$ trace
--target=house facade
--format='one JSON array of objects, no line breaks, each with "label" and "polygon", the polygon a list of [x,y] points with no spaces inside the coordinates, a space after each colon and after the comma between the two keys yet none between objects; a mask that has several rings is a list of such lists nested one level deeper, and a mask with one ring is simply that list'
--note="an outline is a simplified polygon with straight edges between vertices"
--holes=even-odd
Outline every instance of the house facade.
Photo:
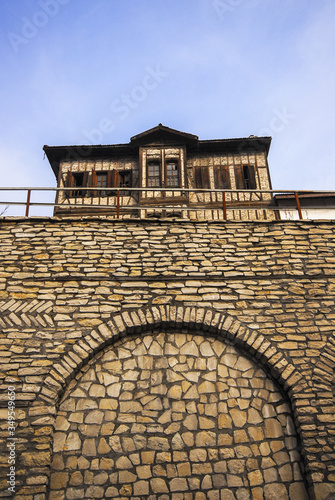
[{"label": "house facade", "polygon": [[[117,207],[121,218],[152,217],[180,217],[193,220],[201,219],[218,220],[228,219],[235,220],[272,220],[276,215],[266,207],[273,205],[271,194],[263,192],[272,189],[267,159],[271,138],[251,136],[245,139],[199,140],[197,136],[171,129],[160,124],[152,129],[132,137],[128,144],[101,146],[43,147],[57,178],[58,187],[68,189],[58,193],[56,203],[55,214],[65,215],[74,213],[87,214],[97,213],[111,215],[116,213]],[[223,202],[228,209],[224,214]]]}]

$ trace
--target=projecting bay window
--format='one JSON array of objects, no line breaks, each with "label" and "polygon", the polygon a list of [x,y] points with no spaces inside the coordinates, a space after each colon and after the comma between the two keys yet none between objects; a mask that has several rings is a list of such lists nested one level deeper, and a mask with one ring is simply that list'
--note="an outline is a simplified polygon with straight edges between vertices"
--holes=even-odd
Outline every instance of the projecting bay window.
[{"label": "projecting bay window", "polygon": [[170,160],[166,161],[164,166],[159,160],[156,161],[150,161],[147,165],[147,187],[157,187],[155,188],[164,187],[169,188],[167,187],[175,188],[180,186],[180,181],[179,160]]},{"label": "projecting bay window", "polygon": [[255,168],[253,165],[235,165],[235,173],[236,189],[256,189],[256,185]]}]

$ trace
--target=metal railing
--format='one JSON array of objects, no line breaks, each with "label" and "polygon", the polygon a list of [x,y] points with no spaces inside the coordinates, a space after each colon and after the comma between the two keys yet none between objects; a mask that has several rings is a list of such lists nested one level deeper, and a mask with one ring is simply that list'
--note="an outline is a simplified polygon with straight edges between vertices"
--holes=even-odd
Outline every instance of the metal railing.
[{"label": "metal railing", "polygon": [[[280,212],[296,210],[300,219],[303,219],[303,210],[310,208],[314,210],[331,208],[324,205],[302,206],[303,200],[309,197],[313,198],[320,197],[335,197],[335,191],[279,190],[218,189],[184,188],[179,187],[171,188],[140,188],[122,187],[118,188],[94,187],[0,187],[0,192],[25,192],[25,199],[20,201],[5,201],[0,199],[0,205],[15,206],[25,206],[25,216],[29,217],[31,207],[53,207],[56,215],[77,211],[84,208],[94,211],[101,209],[108,210],[119,219],[122,212],[131,211],[148,211],[152,210],[171,211],[188,211],[221,210],[225,221],[229,211],[246,210],[268,210],[274,212],[280,219]],[[56,194],[56,201],[45,202],[37,201],[32,201],[32,193],[48,192]],[[294,205],[278,205],[275,200],[275,195],[293,201]],[[210,193],[211,200],[198,199],[192,202],[192,195],[202,195]],[[126,198],[132,200],[136,204],[127,204],[123,202]],[[160,194],[160,197],[154,196],[147,197],[153,193]],[[180,194],[174,197],[173,193]],[[102,198],[106,203],[101,203]]]}]

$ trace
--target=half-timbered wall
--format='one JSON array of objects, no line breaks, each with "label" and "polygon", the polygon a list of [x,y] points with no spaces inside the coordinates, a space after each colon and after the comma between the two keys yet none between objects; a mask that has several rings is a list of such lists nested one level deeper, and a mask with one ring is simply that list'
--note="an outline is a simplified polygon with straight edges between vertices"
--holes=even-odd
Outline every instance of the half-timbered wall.
[{"label": "half-timbered wall", "polygon": [[[269,203],[271,199],[271,194],[267,193],[260,193],[260,190],[272,190],[267,160],[265,153],[251,153],[246,154],[213,154],[189,155],[187,163],[188,181],[190,186],[199,187],[203,184],[212,189],[243,189],[242,183],[237,181],[237,177],[243,175],[243,166],[247,166],[252,168],[254,173],[254,193],[226,193],[226,203],[234,202],[239,205],[256,203],[260,205]],[[223,214],[221,209],[222,203],[222,193],[192,193],[190,196],[190,204],[195,204],[207,203],[208,209],[192,215],[199,218],[208,219],[208,218],[223,219]],[[275,214],[267,210],[253,210],[247,207],[244,210],[228,211],[227,220],[271,220],[275,219]],[[218,182],[218,171],[223,170],[225,174],[226,183],[222,187]],[[213,210],[208,210],[212,204]],[[215,211],[215,206],[220,209]]]},{"label": "half-timbered wall", "polygon": [[[58,187],[74,187],[73,191],[60,191],[56,199],[56,203],[63,206],[55,208],[55,214],[77,213],[96,214],[97,210],[101,213],[104,209],[95,209],[94,205],[106,205],[107,214],[111,215],[113,211],[110,207],[116,205],[116,197],[113,191],[106,189],[107,194],[93,189],[98,185],[95,179],[97,173],[105,173],[115,177],[115,173],[131,172],[131,185],[136,188],[139,184],[139,174],[138,161],[131,158],[119,158],[117,159],[110,159],[90,161],[79,160],[61,162],[58,183]],[[84,191],[79,195],[77,194],[80,189],[75,189],[74,183],[71,183],[71,174],[83,174],[84,185],[92,188],[92,190]],[[126,192],[121,190],[120,192],[122,206],[127,206],[136,205],[138,200],[138,194]],[[123,217],[130,217],[134,215],[132,211],[128,210],[123,215]],[[108,179],[110,187],[118,187],[116,183]]]},{"label": "half-timbered wall", "polygon": [[[239,210],[227,210],[226,220],[275,220],[275,212],[265,209],[271,200],[271,195],[259,191],[271,189],[270,177],[265,153],[231,154],[201,154],[188,152],[185,146],[151,146],[149,147],[140,147],[138,158],[123,158],[88,161],[81,160],[61,162],[58,183],[58,187],[74,187],[71,191],[59,192],[56,201],[58,205],[55,209],[55,214],[95,214],[116,215],[116,192],[110,189],[100,193],[96,190],[82,191],[76,187],[76,176],[81,173],[84,186],[93,188],[97,186],[97,175],[106,173],[109,187],[116,187],[121,184],[112,180],[120,173],[131,172],[131,186],[143,188],[154,187],[155,191],[132,192],[120,191],[121,218],[146,217],[177,217],[194,220],[224,220],[222,191],[209,193],[178,191],[160,191],[159,187],[164,188],[173,187],[201,189],[253,189],[254,193],[226,193],[226,203],[242,206]],[[177,168],[177,175],[172,181],[167,170],[173,161]],[[150,177],[150,170],[154,164],[157,171],[156,179]],[[245,180],[247,169],[250,169],[250,183]],[[143,209],[130,210],[130,206],[143,206]],[[261,205],[258,209],[251,208],[254,204]],[[96,205],[104,205],[100,209]],[[189,210],[193,207],[198,210]]]}]

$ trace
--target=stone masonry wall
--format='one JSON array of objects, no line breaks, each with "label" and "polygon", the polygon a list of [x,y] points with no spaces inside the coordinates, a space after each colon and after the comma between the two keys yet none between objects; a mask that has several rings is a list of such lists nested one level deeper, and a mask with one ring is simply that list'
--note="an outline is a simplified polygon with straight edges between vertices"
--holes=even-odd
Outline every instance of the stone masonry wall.
[{"label": "stone masonry wall", "polygon": [[158,333],[120,341],[103,352],[88,364],[87,369],[78,380],[72,381],[62,399],[55,425],[54,444],[50,487],[53,498],[68,497],[116,498],[125,497],[135,498],[158,494],[160,498],[169,498],[168,492],[178,498],[194,498],[200,499],[239,498],[260,498],[280,495],[284,498],[307,499],[300,456],[290,408],[264,372],[230,346],[210,337],[176,333]]},{"label": "stone masonry wall", "polygon": [[[67,219],[1,219],[0,278],[1,445],[1,496],[29,500],[80,498],[221,499],[272,499],[275,491],[278,500],[329,499],[335,494],[335,410],[333,401],[335,354],[334,322],[335,278],[334,267],[335,227],[332,221],[201,222],[139,220],[125,222],[91,217]],[[8,475],[11,456],[15,461],[15,492],[8,491]],[[15,393],[15,436],[9,435],[8,418]]]}]

